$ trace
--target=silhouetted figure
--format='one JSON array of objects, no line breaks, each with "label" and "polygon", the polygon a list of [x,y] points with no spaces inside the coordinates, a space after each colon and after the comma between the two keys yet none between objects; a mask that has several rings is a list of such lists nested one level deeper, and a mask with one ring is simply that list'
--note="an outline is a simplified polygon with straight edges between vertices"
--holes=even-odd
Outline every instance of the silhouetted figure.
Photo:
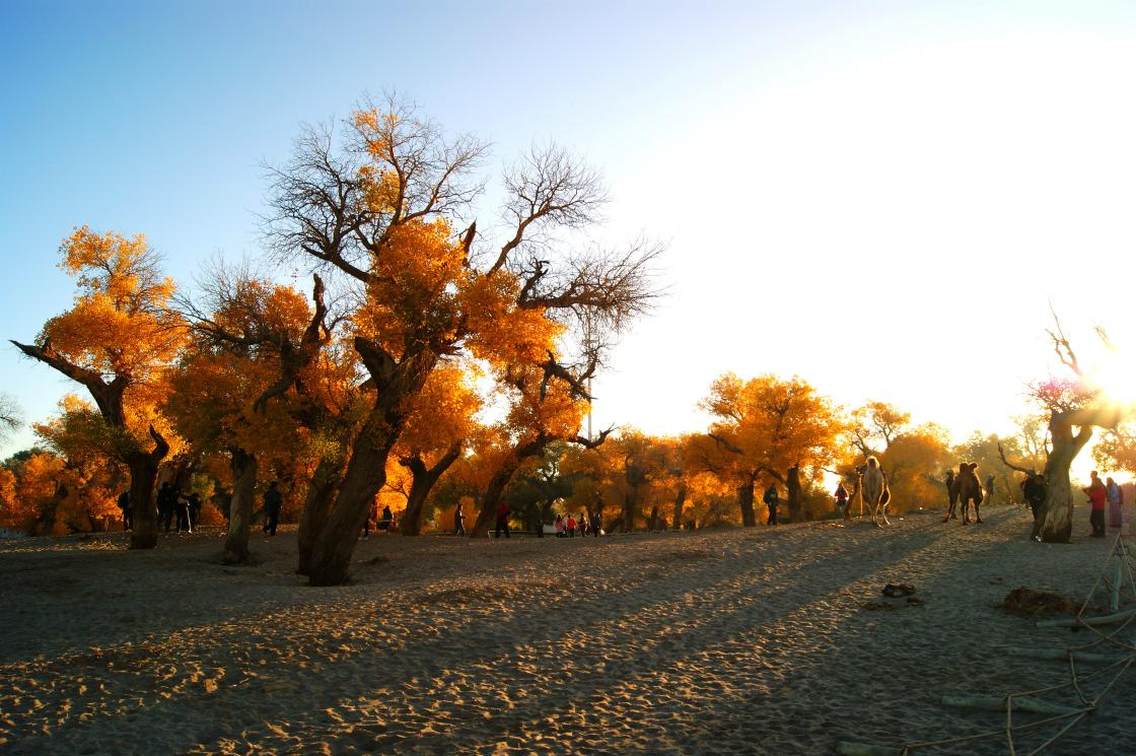
[{"label": "silhouetted figure", "polygon": [[278,488],[278,482],[274,480],[270,484],[269,488],[264,495],[264,501],[265,521],[263,529],[266,534],[272,536],[276,535],[279,517],[282,506],[282,495]]},{"label": "silhouetted figure", "polygon": [[370,537],[370,532],[373,526],[377,525],[377,504],[372,501],[368,508],[368,511],[364,523],[362,538],[366,539]]},{"label": "silhouetted figure", "polygon": [[130,497],[129,489],[122,492],[118,498],[117,505],[121,512],[123,523],[123,531],[132,530],[133,520],[133,515]]},{"label": "silhouetted figure", "polygon": [[597,537],[600,534],[602,518],[600,512],[597,511],[592,514],[592,531],[593,537]]},{"label": "silhouetted figure", "polygon": [[773,526],[777,524],[777,509],[779,501],[778,496],[778,492],[775,484],[771,483],[765,491],[763,495],[763,501],[766,505],[768,510],[767,525]]},{"label": "silhouetted figure", "polygon": [[1088,495],[1091,506],[1090,522],[1093,537],[1102,537],[1106,536],[1105,527],[1105,509],[1107,497],[1106,488],[1099,478],[1098,472],[1094,470],[1091,474],[1091,482],[1089,487],[1082,489]]},{"label": "silhouetted figure", "polygon": [[393,514],[388,505],[384,507],[377,524],[377,530],[390,532],[393,521]]},{"label": "silhouetted figure", "polygon": [[1038,472],[1033,472],[1022,482],[1023,496],[1029,506],[1035,523],[1037,523],[1047,495],[1047,488],[1044,476]]},{"label": "silhouetted figure", "polygon": [[1108,511],[1109,527],[1114,528],[1122,528],[1122,514],[1123,496],[1121,490],[1112,477],[1106,478],[1106,492],[1108,504]]},{"label": "silhouetted figure", "polygon": [[834,493],[835,502],[838,510],[842,515],[843,519],[850,520],[849,506],[849,495],[842,481],[840,481]]},{"label": "silhouetted figure", "polygon": [[159,518],[159,526],[168,534],[173,523],[174,516],[174,512],[176,505],[176,490],[169,481],[161,483],[157,496],[157,502]]},{"label": "silhouetted figure", "polygon": [[495,537],[500,538],[501,531],[503,530],[506,538],[510,538],[508,519],[510,511],[507,503],[502,501],[498,506],[496,517]]},{"label": "silhouetted figure", "polygon": [[464,514],[461,502],[459,501],[455,510],[454,519],[455,535],[465,535],[466,531],[464,523]]},{"label": "silhouetted figure", "polygon": [[187,498],[188,506],[188,517],[190,528],[190,532],[193,532],[193,528],[198,522],[200,512],[202,504],[199,495],[195,492],[191,491]]},{"label": "silhouetted figure", "polygon": [[192,533],[192,524],[190,510],[190,504],[188,496],[180,491],[180,489],[176,489],[176,508],[177,532],[187,532]]},{"label": "silhouetted figure", "polygon": [[988,505],[992,505],[995,486],[995,477],[993,474],[989,474],[985,480],[985,501]]}]

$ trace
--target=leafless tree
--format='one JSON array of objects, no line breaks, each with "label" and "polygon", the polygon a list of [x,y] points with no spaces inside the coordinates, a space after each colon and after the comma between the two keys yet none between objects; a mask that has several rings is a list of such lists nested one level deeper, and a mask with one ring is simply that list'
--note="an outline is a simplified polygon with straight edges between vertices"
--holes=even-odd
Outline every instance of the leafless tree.
[{"label": "leafless tree", "polygon": [[4,438],[21,427],[22,423],[22,414],[19,407],[13,398],[5,394],[0,394],[0,439]]}]

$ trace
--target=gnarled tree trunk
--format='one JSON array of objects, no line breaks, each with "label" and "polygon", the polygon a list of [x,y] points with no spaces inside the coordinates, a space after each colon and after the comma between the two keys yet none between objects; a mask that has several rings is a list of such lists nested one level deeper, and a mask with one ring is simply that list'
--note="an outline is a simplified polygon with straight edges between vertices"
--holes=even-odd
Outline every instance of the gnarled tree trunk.
[{"label": "gnarled tree trunk", "polygon": [[233,495],[230,502],[228,529],[223,551],[222,560],[223,564],[247,564],[250,558],[249,547],[249,533],[252,516],[257,474],[257,458],[239,447],[231,450],[230,465],[234,481]]},{"label": "gnarled tree trunk", "polygon": [[437,361],[438,355],[426,349],[405,356],[398,363],[375,342],[358,337],[354,340],[356,350],[374,381],[377,391],[375,402],[355,439],[342,481],[331,509],[315,540],[308,565],[310,585],[338,585],[348,581],[351,559],[358,536],[364,525],[376,495],[386,481],[386,463],[391,450],[404,429],[408,415],[408,398],[418,394]]},{"label": "gnarled tree trunk", "polygon": [[315,586],[344,584],[348,579],[351,558],[359,533],[365,524],[373,499],[386,481],[386,461],[401,429],[395,430],[378,418],[372,418],[364,426],[356,442],[341,485],[335,498],[334,504],[313,545],[308,572],[310,584]]},{"label": "gnarled tree trunk", "polygon": [[513,475],[518,468],[521,460],[514,455],[509,458],[494,474],[487,486],[476,521],[470,532],[470,538],[487,536],[491,527],[495,522],[497,509],[506,488]]},{"label": "gnarled tree trunk", "polygon": [[158,534],[157,519],[153,498],[155,484],[160,463],[169,451],[169,446],[163,437],[151,427],[150,434],[155,443],[155,447],[151,452],[135,451],[124,456],[130,475],[130,497],[133,521],[130,540],[130,549],[148,549],[156,547]]},{"label": "gnarled tree trunk", "polygon": [[801,487],[799,473],[799,468],[795,466],[788,469],[786,478],[787,498],[787,504],[790,520],[793,522],[798,522],[802,520]]},{"label": "gnarled tree trunk", "polygon": [[433,487],[449,467],[457,460],[461,453],[462,444],[458,442],[450,447],[442,458],[433,467],[427,467],[421,457],[415,456],[404,458],[399,463],[411,470],[412,478],[411,490],[408,495],[406,509],[400,521],[400,531],[403,535],[415,536],[420,534],[422,513],[428,496]]},{"label": "gnarled tree trunk", "polygon": [[1060,413],[1054,413],[1051,417],[1049,426],[1052,445],[1044,470],[1044,475],[1047,487],[1047,497],[1040,515],[1035,523],[1032,535],[1047,543],[1068,543],[1071,537],[1073,508],[1073,497],[1069,473],[1072,462],[1091,437],[1093,427],[1088,424],[1081,426],[1079,432],[1074,435],[1072,424]]},{"label": "gnarled tree trunk", "polygon": [[673,530],[681,530],[682,526],[682,515],[683,509],[687,495],[687,488],[685,482],[679,484],[674,503]]},{"label": "gnarled tree trunk", "polygon": [[311,556],[316,539],[330,511],[341,476],[343,461],[340,457],[322,458],[310,480],[297,534],[298,552],[298,562],[297,573],[305,575],[309,574]]},{"label": "gnarled tree trunk", "polygon": [[754,508],[754,490],[756,483],[756,478],[752,477],[748,477],[736,488],[738,503],[742,514],[743,524],[744,527],[755,527],[757,523]]}]

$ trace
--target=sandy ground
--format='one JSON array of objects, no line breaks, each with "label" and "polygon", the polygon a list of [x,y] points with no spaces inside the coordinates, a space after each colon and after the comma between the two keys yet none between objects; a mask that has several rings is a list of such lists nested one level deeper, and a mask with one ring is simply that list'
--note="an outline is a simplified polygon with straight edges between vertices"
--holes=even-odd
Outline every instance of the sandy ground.
[{"label": "sandy ground", "polygon": [[[1087,538],[1087,512],[1078,510],[1074,545],[1045,546],[1024,541],[1028,514],[999,508],[980,526],[943,525],[934,514],[910,516],[886,529],[829,522],[748,530],[567,539],[468,540],[445,537],[382,536],[359,543],[352,585],[329,589],[308,588],[293,574],[295,537],[255,538],[256,567],[221,567],[218,536],[166,537],[154,552],[124,552],[121,535],[0,542],[0,750],[15,753],[375,752],[472,752],[831,753],[841,739],[895,743],[970,733],[1002,725],[1000,715],[944,709],[942,694],[967,691],[997,694],[1061,682],[1067,673],[1062,664],[1008,657],[1005,648],[1078,642],[1085,634],[1045,629],[993,607],[1018,584],[1083,597],[1095,579],[1111,543]],[[1135,670],[1117,683],[1104,708],[1061,741],[1054,753],[1133,753]],[[866,609],[887,582],[913,583],[924,604],[885,610]],[[995,740],[956,745],[953,753],[1006,753],[1005,744]]]}]

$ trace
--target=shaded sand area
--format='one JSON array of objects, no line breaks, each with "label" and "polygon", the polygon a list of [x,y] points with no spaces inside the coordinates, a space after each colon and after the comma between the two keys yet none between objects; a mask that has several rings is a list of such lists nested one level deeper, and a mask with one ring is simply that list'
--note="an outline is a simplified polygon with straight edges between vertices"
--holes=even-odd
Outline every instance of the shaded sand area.
[{"label": "shaded sand area", "polygon": [[[1023,510],[998,509],[980,526],[943,525],[935,515],[914,515],[880,531],[865,523],[818,523],[747,530],[566,539],[477,541],[447,537],[379,537],[359,543],[352,586],[311,589],[294,575],[294,535],[256,541],[257,566],[237,569],[215,564],[220,546],[217,536],[168,537],[151,553],[121,551],[121,535],[0,543],[0,737],[10,753],[496,751],[830,753],[839,740],[894,742],[949,736],[1000,726],[999,715],[946,710],[938,702],[944,693],[967,691],[998,693],[1062,682],[1063,666],[1006,656],[1007,646],[1063,645],[1071,631],[1044,630],[993,607],[1018,584],[1082,597],[1092,584],[1111,543],[1087,538],[1087,512],[1077,511],[1076,544],[1049,547],[1023,541],[1029,518]],[[1121,680],[1100,712],[1061,741],[1055,753],[1132,752],[1135,671]],[[866,609],[886,582],[914,584],[924,604],[886,611]],[[990,740],[954,748],[957,753],[1005,753],[1004,745]]]}]

